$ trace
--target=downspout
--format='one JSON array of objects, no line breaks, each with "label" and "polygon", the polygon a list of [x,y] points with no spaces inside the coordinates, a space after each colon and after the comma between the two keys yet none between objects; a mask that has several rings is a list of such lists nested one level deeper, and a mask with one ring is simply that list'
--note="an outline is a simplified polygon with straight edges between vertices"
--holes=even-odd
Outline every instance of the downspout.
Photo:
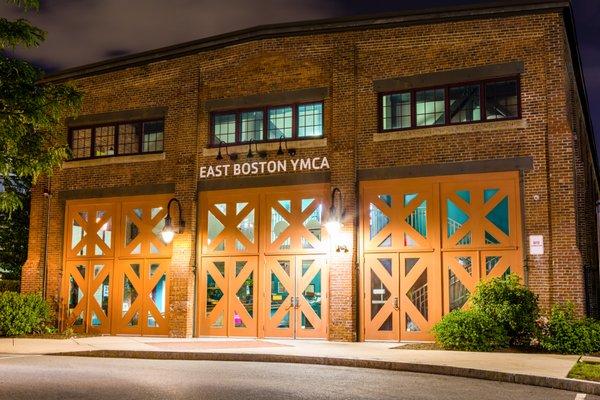
[{"label": "downspout", "polygon": [[[596,246],[597,250],[596,257],[596,265],[598,276],[598,283],[600,286],[600,200],[596,200]],[[598,299],[598,293],[596,296],[596,307],[600,307],[600,299]],[[596,310],[596,313],[600,314],[600,310]]]},{"label": "downspout", "polygon": [[44,251],[44,255],[42,277],[42,298],[46,299],[47,292],[48,270],[48,250],[49,234],[50,212],[50,203],[52,195],[51,192],[51,180],[52,179],[48,178],[48,185],[43,194],[46,199],[46,217],[45,230]]},{"label": "downspout", "polygon": [[200,149],[200,117],[201,101],[200,96],[201,88],[200,67],[198,67],[197,88],[196,129],[197,131],[196,136],[197,140],[196,147],[196,151],[195,178],[194,183],[195,187],[194,194],[195,192],[193,205],[195,206],[195,212],[191,213],[196,216],[193,226],[195,226],[193,240],[193,244],[194,258],[192,268],[194,282],[193,283],[193,299],[192,332],[192,337],[197,337],[197,326],[198,304],[197,300],[198,294],[198,270],[199,261],[200,259],[198,245],[198,237],[199,233],[198,229],[200,216],[198,212],[199,208],[199,194],[197,189],[199,175],[198,156]]},{"label": "downspout", "polygon": [[355,342],[360,341],[360,300],[361,296],[360,289],[360,213],[360,201],[358,175],[358,159],[357,120],[357,82],[358,76],[357,53],[357,45],[353,44],[353,66],[354,82],[353,105],[354,110],[353,114],[354,158],[355,203],[355,213],[354,224],[355,244],[354,248],[355,258],[354,266],[355,270],[354,286],[355,284]]}]

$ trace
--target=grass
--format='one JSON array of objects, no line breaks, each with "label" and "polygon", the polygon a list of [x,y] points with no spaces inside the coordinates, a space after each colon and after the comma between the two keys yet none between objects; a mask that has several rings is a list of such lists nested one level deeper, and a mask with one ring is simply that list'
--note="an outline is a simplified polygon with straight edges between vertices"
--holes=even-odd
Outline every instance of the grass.
[{"label": "grass", "polygon": [[596,363],[586,362],[577,362],[571,370],[568,375],[569,378],[579,379],[591,381],[596,381],[600,382],[600,364]]}]

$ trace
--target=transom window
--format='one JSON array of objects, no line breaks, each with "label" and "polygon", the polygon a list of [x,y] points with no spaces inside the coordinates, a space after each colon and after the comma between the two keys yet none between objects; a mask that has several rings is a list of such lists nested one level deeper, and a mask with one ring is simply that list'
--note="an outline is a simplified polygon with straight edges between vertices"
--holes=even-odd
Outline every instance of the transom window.
[{"label": "transom window", "polygon": [[520,92],[519,79],[515,77],[483,81],[421,89],[414,89],[402,92],[381,94],[380,99],[380,131],[386,131],[435,126],[520,118]]},{"label": "transom window", "polygon": [[239,110],[211,113],[212,129],[211,145],[217,145],[221,142],[229,144],[254,142],[275,141],[282,139],[300,139],[322,137],[324,133],[323,124],[323,102],[314,102],[290,105],[273,106],[255,109]]},{"label": "transom window", "polygon": [[106,124],[88,127],[71,129],[69,133],[69,143],[72,153],[73,159],[94,158],[112,156],[162,152],[164,145],[164,120],[159,120],[130,122]]}]

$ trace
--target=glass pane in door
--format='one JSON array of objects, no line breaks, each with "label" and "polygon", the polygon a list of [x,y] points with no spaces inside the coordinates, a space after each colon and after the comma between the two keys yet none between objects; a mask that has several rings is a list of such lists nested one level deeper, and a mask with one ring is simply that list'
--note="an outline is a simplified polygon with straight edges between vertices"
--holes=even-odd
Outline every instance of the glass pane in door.
[{"label": "glass pane in door", "polygon": [[[159,312],[161,317],[165,319],[166,293],[166,274],[163,274],[160,278],[155,286],[152,290],[150,294],[150,299],[155,305]],[[150,327],[157,327],[158,324],[154,315],[149,312],[147,325]]]},{"label": "glass pane in door", "polygon": [[[271,273],[271,307],[270,314],[271,318],[273,317],[287,298],[289,294],[287,290],[275,273]],[[284,317],[279,321],[278,328],[289,328],[289,312],[286,312]]]}]

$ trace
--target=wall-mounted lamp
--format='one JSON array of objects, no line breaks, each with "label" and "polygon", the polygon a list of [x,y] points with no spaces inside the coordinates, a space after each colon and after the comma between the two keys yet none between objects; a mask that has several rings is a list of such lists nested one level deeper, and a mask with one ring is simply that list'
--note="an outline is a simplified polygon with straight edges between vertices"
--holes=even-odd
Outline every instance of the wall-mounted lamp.
[{"label": "wall-mounted lamp", "polygon": [[[165,218],[165,224],[162,230],[161,234],[163,241],[167,244],[171,243],[176,233],[182,233],[185,226],[185,222],[182,217],[182,212],[181,205],[178,199],[174,198],[171,198],[168,203],[167,208],[167,214]],[[177,228],[174,228],[172,224],[172,218],[170,213],[171,205],[174,201],[177,204],[178,208],[179,219]]]},{"label": "wall-mounted lamp", "polygon": [[[343,204],[343,199],[342,194],[340,189],[336,187],[332,190],[331,197],[331,203],[329,213],[328,220],[325,225],[330,237],[336,238],[339,237],[341,229],[343,226],[342,222],[345,215],[346,211]],[[343,252],[347,253],[349,248],[344,244],[338,244],[336,247],[336,252]],[[336,192],[338,195],[338,204],[336,204]]]},{"label": "wall-mounted lamp", "polygon": [[218,149],[218,153],[215,159],[219,161],[224,159],[221,150],[222,146],[225,145],[225,150],[226,154],[229,158],[229,159],[233,161],[238,159],[238,154],[236,153],[231,153],[231,155],[228,151],[228,144],[222,140],[218,139],[216,140],[219,140]]},{"label": "wall-mounted lamp", "polygon": [[268,154],[267,151],[263,150],[258,150],[258,145],[255,141],[254,143],[255,145],[255,149],[260,158],[264,159],[265,158],[266,158]]},{"label": "wall-mounted lamp", "polygon": [[292,157],[296,155],[296,150],[297,149],[293,148],[288,149],[287,142],[287,141],[284,135],[281,135],[279,139],[279,147],[277,153],[277,155],[284,155],[284,152],[282,146],[282,141],[284,145],[286,152]]},{"label": "wall-mounted lamp", "polygon": [[249,145],[248,153],[247,154],[247,158],[253,158],[254,156],[254,155],[252,151],[252,146],[253,140],[250,140]]}]

